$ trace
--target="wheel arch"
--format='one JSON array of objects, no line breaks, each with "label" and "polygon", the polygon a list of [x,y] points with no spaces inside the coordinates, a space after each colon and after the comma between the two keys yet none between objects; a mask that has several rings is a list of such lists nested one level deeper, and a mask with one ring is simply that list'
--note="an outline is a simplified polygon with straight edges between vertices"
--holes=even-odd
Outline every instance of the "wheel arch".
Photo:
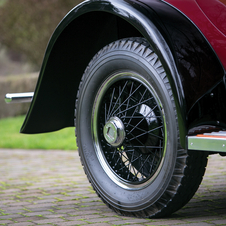
[{"label": "wheel arch", "polygon": [[[147,2],[110,0],[106,1],[100,0],[94,1],[86,1],[78,5],[68,13],[58,26],[52,36],[47,47],[35,92],[34,97],[20,132],[29,134],[55,131],[65,127],[74,126],[74,110],[76,95],[79,83],[86,67],[94,55],[103,47],[111,42],[121,38],[136,36],[140,36],[146,38],[159,57],[165,69],[172,87],[174,97],[178,114],[180,131],[180,136],[184,147],[185,144],[185,138],[187,131],[186,118],[187,106],[182,79],[188,79],[191,77],[181,76],[177,69],[179,61],[175,43],[166,27],[168,19],[173,11],[176,16],[183,17],[187,24],[187,30],[190,29],[191,24],[187,18],[170,6],[162,2],[156,0]],[[200,33],[197,29],[195,33]]]}]

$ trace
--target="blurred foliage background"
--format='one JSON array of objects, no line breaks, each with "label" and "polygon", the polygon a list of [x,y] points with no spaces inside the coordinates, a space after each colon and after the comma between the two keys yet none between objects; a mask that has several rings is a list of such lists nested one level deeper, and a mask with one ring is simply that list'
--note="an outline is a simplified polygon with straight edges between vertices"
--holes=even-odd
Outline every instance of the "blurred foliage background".
[{"label": "blurred foliage background", "polygon": [[36,76],[34,77],[34,73],[30,74],[32,72],[38,72],[41,66],[46,47],[50,38],[56,27],[66,14],[82,0],[0,0],[0,17],[1,21],[0,26],[0,137],[0,148],[4,148],[53,149],[65,149],[73,150],[77,149],[74,134],[74,128],[67,128],[61,131],[49,134],[44,134],[29,136],[19,134],[19,130],[25,117],[16,115],[26,114],[29,104],[25,106],[24,103],[20,104],[8,105],[4,104],[4,97],[6,92],[23,92],[34,91],[34,87],[36,83]]},{"label": "blurred foliage background", "polygon": [[[30,92],[34,91],[39,72],[48,42],[52,34],[59,23],[68,12],[74,7],[82,1],[80,0],[0,0],[0,17],[1,21],[0,26],[0,118],[11,117],[23,114],[26,114],[29,104],[16,104],[8,106],[4,102],[5,93]],[[38,75],[34,77],[34,71]]]},{"label": "blurred foliage background", "polygon": [[0,49],[6,49],[7,53],[13,61],[19,61],[28,62],[39,71],[47,44],[54,30],[58,24],[66,14],[68,11],[82,1],[80,0],[0,0],[0,16],[1,20],[0,27]]}]

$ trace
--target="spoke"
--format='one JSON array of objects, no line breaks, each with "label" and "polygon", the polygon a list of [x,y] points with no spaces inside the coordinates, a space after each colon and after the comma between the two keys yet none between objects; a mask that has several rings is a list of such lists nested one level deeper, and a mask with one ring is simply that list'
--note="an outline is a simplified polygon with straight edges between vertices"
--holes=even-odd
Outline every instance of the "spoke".
[{"label": "spoke", "polygon": [[[141,153],[138,157],[133,160],[133,162],[131,162],[131,164],[132,168],[133,168],[134,173],[133,173],[136,178],[137,176],[136,170],[137,171],[138,171],[132,164],[132,163],[141,158],[142,156],[142,155]],[[135,168],[135,171],[134,169]]]},{"label": "spoke", "polygon": [[129,171],[127,176],[127,180],[129,178],[130,174],[129,174],[131,170],[131,162],[133,162],[134,152],[134,151],[133,149],[132,156],[132,157],[130,161]]},{"label": "spoke", "polygon": [[[146,93],[147,89],[146,89],[140,99],[138,103],[140,103],[144,97],[145,93]],[[133,117],[136,111],[136,107],[133,112],[132,117]],[[133,118],[131,118],[128,123],[130,123],[132,119]]]},{"label": "spoke", "polygon": [[134,159],[133,160],[132,162],[131,160],[131,164],[136,161],[141,157],[142,157],[142,154],[139,155],[139,156]]},{"label": "spoke", "polygon": [[[158,110],[159,106],[155,99],[155,97],[143,83],[129,77],[129,79],[116,80],[102,95],[101,100],[100,111],[98,111],[97,122],[99,144],[101,148],[102,155],[106,158],[102,161],[106,161],[107,165],[117,176],[120,183],[125,181],[129,184],[136,186],[139,186],[147,180],[151,180],[151,177],[158,168],[163,155],[164,141],[164,131],[163,118]],[[121,145],[121,147],[115,147],[106,141],[104,137],[103,129],[107,122],[112,116],[116,116],[121,120],[124,125],[124,130],[126,134],[125,139]]]},{"label": "spoke", "polygon": [[125,164],[122,158],[122,156],[126,158],[127,159],[123,154],[122,152],[119,152],[121,164],[121,168],[118,169],[119,172],[122,171],[123,166],[125,166]]},{"label": "spoke", "polygon": [[[126,153],[129,151],[122,151],[124,152],[119,152],[121,156],[123,156],[126,160],[124,163],[128,162],[126,161],[131,161],[127,155]],[[132,155],[134,154],[134,150],[129,150],[133,152]]]},{"label": "spoke", "polygon": [[115,148],[113,153],[112,160],[114,158],[117,151],[117,149]]},{"label": "spoke", "polygon": [[116,106],[116,105],[118,102],[126,86],[128,82],[129,81],[126,81],[121,92],[120,94],[119,92],[119,95],[109,115],[109,116],[112,115],[114,115],[114,112],[116,112],[118,108],[122,107],[121,106],[121,104],[112,114],[112,112]]},{"label": "spoke", "polygon": [[[121,98],[119,98],[119,112],[121,108],[122,107],[121,104]],[[119,91],[118,89],[119,93],[118,96],[121,96],[121,92],[122,94],[121,90],[121,86],[119,86]]]},{"label": "spoke", "polygon": [[107,118],[108,119],[109,119],[109,115],[111,107],[113,100],[115,89],[114,87],[111,97],[110,104],[108,111]]},{"label": "spoke", "polygon": [[156,149],[160,149],[164,147],[160,146],[145,146],[147,145],[142,146],[136,145],[132,145],[134,146],[127,146],[130,148],[143,148]]},{"label": "spoke", "polygon": [[[150,98],[149,98],[137,104],[130,107],[129,108],[119,112],[115,115],[118,115],[124,113],[124,112],[134,108],[144,103],[149,101],[150,100],[154,98],[152,97]],[[116,112],[115,110],[114,114]]]},{"label": "spoke", "polygon": [[156,151],[158,150],[156,150],[152,161],[150,170],[149,171],[151,174],[152,170],[154,164],[154,162],[156,155]]},{"label": "spoke", "polygon": [[107,122],[107,112],[106,114],[107,108],[106,110],[107,106],[105,102],[105,125]]},{"label": "spoke", "polygon": [[149,135],[150,135],[157,138],[161,140],[165,139],[164,138],[163,136],[159,136],[150,132],[149,131]]},{"label": "spoke", "polygon": [[[125,153],[134,152],[134,149],[129,149],[131,150],[124,150]],[[127,145],[126,148],[128,147]]]},{"label": "spoke", "polygon": [[[149,134],[149,133],[161,128],[163,128],[163,126],[158,126],[160,127],[156,127],[155,129],[150,130],[138,135],[135,137],[130,139],[130,141],[131,141],[135,139],[144,135]],[[130,132],[127,134],[131,134],[131,130]]]},{"label": "spoke", "polygon": [[[127,166],[129,166],[130,162],[127,156],[124,155],[123,153],[120,153],[121,156],[123,156],[126,159],[126,161],[123,161],[123,164],[122,164],[123,166],[119,170],[121,170],[128,167]],[[128,163],[127,162],[128,162]],[[126,164],[127,163],[127,164]]]},{"label": "spoke", "polygon": [[[142,164],[138,170],[137,168],[137,174],[135,175],[137,178],[138,173],[142,173],[139,171],[144,167],[144,165],[150,157],[150,155],[148,155],[144,162]],[[143,175],[144,174],[142,174],[142,175]]]},{"label": "spoke", "polygon": [[121,158],[119,156],[117,160],[115,163],[114,167],[116,167],[118,163]]},{"label": "spoke", "polygon": [[[122,104],[125,104],[130,97],[143,85],[141,84],[132,92],[134,93],[132,93],[124,100]],[[118,111],[117,110],[121,107],[121,105],[112,113],[112,115],[116,114],[114,113]],[[127,111],[127,109],[121,112],[118,113],[121,113],[125,111]],[[118,114],[117,113],[117,115],[118,115]]]},{"label": "spoke", "polygon": [[[125,118],[125,119],[135,119],[136,117],[137,119],[143,119],[144,118],[144,116],[122,116],[122,118]],[[150,116],[148,118],[162,118],[162,116]],[[145,116],[145,117],[147,117]],[[128,124],[128,123],[127,124]]]},{"label": "spoke", "polygon": [[[128,157],[126,157],[126,156],[122,154],[124,158],[126,158],[126,161],[123,161],[124,165],[124,166],[120,168],[120,170],[126,167],[130,164],[130,159],[129,161]],[[128,163],[127,164],[127,162],[128,162]]]},{"label": "spoke", "polygon": [[144,121],[146,117],[151,114],[155,109],[157,106],[157,104],[154,108],[153,110],[152,108],[152,112],[151,110],[147,115],[147,116],[142,119],[137,123],[131,131],[129,131],[128,135],[133,132],[134,128],[135,130],[139,124]]},{"label": "spoke", "polygon": [[[163,140],[163,137],[161,136],[159,136],[150,132],[151,131],[146,131],[139,127],[136,128],[136,129],[145,133],[148,133],[150,135]],[[130,125],[132,127],[134,126],[131,124],[126,123],[128,124],[126,125]],[[141,134],[144,135],[146,134]],[[141,135],[137,136],[138,137]]]},{"label": "spoke", "polygon": [[[112,146],[108,143],[106,143],[107,146],[112,149]],[[112,153],[111,151],[110,153]]]},{"label": "spoke", "polygon": [[[162,152],[159,152],[160,155],[159,158],[163,157],[162,156]],[[162,146],[162,143],[160,139],[160,144],[158,145]]]},{"label": "spoke", "polygon": [[[145,147],[145,143],[144,145],[138,138],[137,140],[137,136],[136,136],[131,133],[130,135],[134,137],[132,138],[135,139],[143,146],[141,147]],[[133,139],[131,139],[127,140],[131,143],[130,141]],[[130,147],[129,145],[128,147]],[[132,147],[134,147],[133,145]]]},{"label": "spoke", "polygon": [[[132,91],[134,83],[133,81],[130,89],[130,91],[129,96],[131,96]],[[126,105],[126,109],[128,109],[130,98],[128,98],[127,104]],[[126,117],[127,113],[128,112],[125,112],[125,116],[123,117]]]}]

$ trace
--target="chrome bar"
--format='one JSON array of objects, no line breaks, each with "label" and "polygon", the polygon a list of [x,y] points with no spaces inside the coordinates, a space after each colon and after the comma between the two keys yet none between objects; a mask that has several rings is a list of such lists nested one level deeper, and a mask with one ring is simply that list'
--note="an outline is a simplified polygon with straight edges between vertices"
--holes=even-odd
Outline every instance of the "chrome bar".
[{"label": "chrome bar", "polygon": [[187,137],[188,147],[189,150],[211,151],[218,152],[226,152],[226,132],[224,131],[218,131],[220,132],[206,133],[202,134],[205,136],[189,136]]},{"label": "chrome bar", "polygon": [[31,102],[32,98],[33,98],[34,92],[28,92],[24,93],[9,93],[5,95],[5,102],[8,103],[16,103]]}]

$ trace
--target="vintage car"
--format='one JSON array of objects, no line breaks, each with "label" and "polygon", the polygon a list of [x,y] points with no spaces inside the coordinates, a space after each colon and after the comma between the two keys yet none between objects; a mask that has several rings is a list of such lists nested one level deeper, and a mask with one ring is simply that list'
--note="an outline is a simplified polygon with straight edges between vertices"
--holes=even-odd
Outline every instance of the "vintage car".
[{"label": "vintage car", "polygon": [[87,0],[76,6],[65,16],[54,32],[47,47],[36,88],[34,93],[6,94],[6,101],[24,100],[33,99],[20,133],[32,134],[55,131],[67,127],[75,127],[78,147],[84,170],[95,191],[108,206],[121,215],[141,217],[165,217],[181,208],[191,199],[198,188],[204,174],[208,155],[216,153],[226,156],[226,86],[225,82],[226,58],[226,0]]}]

